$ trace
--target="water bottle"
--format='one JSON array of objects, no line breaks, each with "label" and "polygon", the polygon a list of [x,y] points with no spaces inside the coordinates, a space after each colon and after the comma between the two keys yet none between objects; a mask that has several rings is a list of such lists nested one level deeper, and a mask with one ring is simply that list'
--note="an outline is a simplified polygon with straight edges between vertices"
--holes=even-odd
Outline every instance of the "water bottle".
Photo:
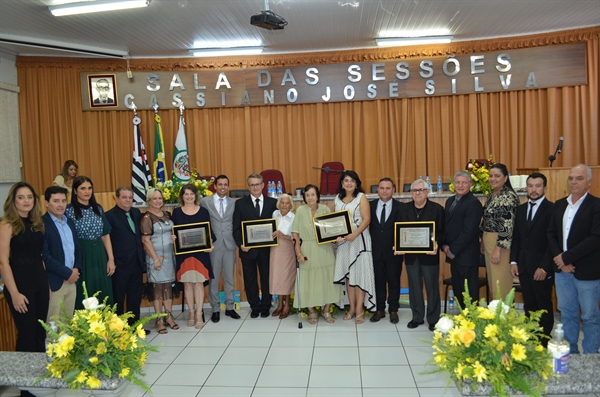
[{"label": "water bottle", "polygon": [[448,294],[449,297],[448,304],[451,312],[454,308],[455,301],[454,298],[454,294],[453,290],[450,290]]},{"label": "water bottle", "polygon": [[[50,343],[55,343],[54,337],[50,334],[47,334],[45,341],[45,345],[46,351],[48,351],[48,347]],[[58,333],[58,328],[56,324],[56,322],[52,321],[49,322],[51,330],[55,333]],[[52,360],[49,355],[48,357],[47,355],[47,361],[48,363],[52,362]]]},{"label": "water bottle", "polygon": [[274,189],[274,183],[273,181],[269,181],[268,184],[268,196],[270,197],[274,197],[275,194]]},{"label": "water bottle", "polygon": [[554,332],[554,337],[548,342],[548,346],[547,348],[552,357],[553,373],[559,375],[563,375],[567,373],[569,368],[570,345],[564,338],[564,330],[562,329],[563,323],[557,323]]},{"label": "water bottle", "polygon": [[437,190],[439,194],[443,193],[443,188],[442,179],[441,175],[438,175],[437,188]]},{"label": "water bottle", "polygon": [[426,176],[426,180],[427,188],[431,193],[431,184],[430,177],[428,176]]},{"label": "water bottle", "polygon": [[282,182],[279,180],[277,183],[277,196],[281,196],[279,195],[283,194],[282,187]]}]

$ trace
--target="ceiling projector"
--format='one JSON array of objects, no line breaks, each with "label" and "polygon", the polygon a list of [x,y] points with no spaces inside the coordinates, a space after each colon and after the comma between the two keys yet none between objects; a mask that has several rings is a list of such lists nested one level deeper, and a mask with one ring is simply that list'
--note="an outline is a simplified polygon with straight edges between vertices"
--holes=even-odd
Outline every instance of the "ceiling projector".
[{"label": "ceiling projector", "polygon": [[276,14],[269,10],[259,12],[259,14],[251,15],[251,25],[259,27],[270,30],[282,30],[288,23],[284,18]]}]

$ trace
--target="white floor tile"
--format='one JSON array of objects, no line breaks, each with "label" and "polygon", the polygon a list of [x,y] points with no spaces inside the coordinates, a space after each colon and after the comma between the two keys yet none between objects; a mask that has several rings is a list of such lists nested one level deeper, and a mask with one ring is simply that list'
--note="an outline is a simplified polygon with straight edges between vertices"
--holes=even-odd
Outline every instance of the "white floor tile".
[{"label": "white floor tile", "polygon": [[231,343],[229,347],[271,347],[275,333],[273,332],[257,333],[249,332],[241,333],[241,332],[236,334]]},{"label": "white floor tile", "polygon": [[212,372],[206,381],[205,386],[245,387],[254,387],[255,385],[261,370],[261,366],[228,365],[217,365]]},{"label": "white floor tile", "polygon": [[357,338],[357,334],[348,332],[332,333],[321,333],[317,332],[316,336],[315,345],[317,347],[344,347],[342,346],[356,347],[358,343]]},{"label": "white floor tile", "polygon": [[313,354],[313,347],[271,347],[266,359],[265,364],[270,366],[277,365],[283,366],[306,365],[311,365]]},{"label": "white floor tile", "polygon": [[173,364],[166,370],[160,378],[156,381],[154,385],[169,386],[197,386],[199,390],[201,388],[215,366],[213,365],[188,364],[182,365],[177,365]]},{"label": "white floor tile", "polygon": [[244,322],[242,319],[235,320],[224,316],[224,313],[221,313],[221,317],[219,323],[214,323],[210,320],[206,323],[201,332],[238,332],[238,331]]},{"label": "white floor tile", "polygon": [[262,333],[266,332],[271,333],[276,332],[278,328],[280,323],[280,319],[265,319],[259,318],[245,321],[241,327],[240,326],[239,332]]},{"label": "white floor tile", "polygon": [[362,387],[375,388],[379,387],[384,388],[415,388],[416,386],[408,366],[369,366],[361,365],[360,370],[361,368]]},{"label": "white floor tile", "polygon": [[172,364],[210,364],[215,365],[218,363],[226,349],[225,345],[218,347],[186,347],[181,353],[175,360]]},{"label": "white floor tile", "polygon": [[408,363],[404,348],[400,347],[359,347],[360,365],[400,365],[407,365]]},{"label": "white floor tile", "polygon": [[438,367],[429,365],[411,364],[411,368],[413,376],[415,380],[417,387],[421,388],[424,387],[437,387],[442,388],[448,386],[450,381],[449,377],[444,373],[428,373],[438,368]]},{"label": "white floor tile", "polygon": [[148,354],[147,363],[158,364],[171,364],[178,356],[184,348],[183,346],[164,346],[160,348],[158,352],[149,352]]},{"label": "white floor tile", "polygon": [[310,370],[311,366],[264,366],[262,370],[256,385],[258,387],[299,388],[307,388]]},{"label": "white floor tile", "polygon": [[306,387],[298,388],[280,388],[260,387],[256,387],[252,393],[252,397],[305,397],[306,395]]},{"label": "white floor tile", "polygon": [[404,347],[405,352],[409,363],[414,364],[421,364],[421,365],[426,363],[433,358],[433,350],[431,346],[423,345],[425,346],[411,347]]},{"label": "white floor tile", "polygon": [[217,396],[222,397],[251,397],[253,388],[251,387],[224,387],[204,386],[200,392],[197,396],[200,397],[213,397]]},{"label": "white floor tile", "polygon": [[309,387],[328,388],[337,388],[341,387],[346,388],[361,388],[360,366],[316,366],[312,365],[309,382]]},{"label": "white floor tile", "polygon": [[142,378],[147,385],[150,386],[166,371],[169,366],[168,364],[154,364],[146,362],[144,369],[145,374]]},{"label": "white floor tile", "polygon": [[367,317],[364,326],[356,326],[358,332],[374,332],[372,331],[379,332],[398,332],[396,325],[389,322],[389,316],[386,312],[386,317],[375,323],[370,322],[371,316]]},{"label": "white floor tile", "polygon": [[322,366],[333,365],[337,366],[342,365],[360,365],[359,360],[358,349],[355,347],[320,347],[316,346],[314,350],[312,365]]},{"label": "white floor tile", "polygon": [[411,346],[415,347],[424,346],[432,346],[425,341],[421,340],[422,339],[429,341],[433,340],[433,333],[428,330],[416,331],[407,331],[409,332],[402,331],[398,332],[403,346]]},{"label": "white floor tile", "polygon": [[269,348],[267,347],[229,347],[225,352],[218,364],[231,365],[256,365],[261,366],[264,364]]},{"label": "white floor tile", "polygon": [[171,330],[166,334],[157,334],[150,342],[150,344],[155,346],[161,344],[166,347],[167,346],[187,346],[194,337],[195,339],[196,333],[186,332],[181,332],[181,328],[180,330]]},{"label": "white floor tile", "polygon": [[369,388],[363,387],[363,397],[396,397],[400,396],[405,397],[420,397],[419,390],[416,388],[404,388],[400,389],[396,388]]},{"label": "white floor tile", "polygon": [[281,320],[280,325],[277,331],[279,333],[283,332],[304,333],[316,333],[317,327],[308,324],[306,319],[302,319],[302,328],[298,328],[300,321],[297,315],[290,315],[287,319]]},{"label": "white floor tile", "polygon": [[147,392],[146,396],[176,397],[196,397],[200,390],[200,386],[160,386],[154,386],[152,389],[152,394],[148,393]]},{"label": "white floor tile", "polygon": [[398,347],[403,346],[399,336],[398,332],[377,332],[358,332],[358,342],[359,346],[364,347],[370,346],[372,347],[377,346]]},{"label": "white floor tile", "polygon": [[280,333],[278,332],[273,340],[272,347],[313,347],[315,343],[315,333]]},{"label": "white floor tile", "polygon": [[333,332],[337,333],[344,332],[356,332],[357,327],[354,321],[355,320],[343,321],[344,312],[339,312],[332,315],[335,320],[335,322],[331,324],[329,323],[321,316],[318,317],[317,328],[317,332]]},{"label": "white floor tile", "polygon": [[235,333],[209,333],[199,332],[190,342],[188,346],[194,347],[218,347],[222,346],[225,347],[229,345],[235,336]]},{"label": "white floor tile", "polygon": [[354,388],[327,388],[313,387],[309,387],[306,396],[309,397],[363,397],[362,391],[360,387]]}]

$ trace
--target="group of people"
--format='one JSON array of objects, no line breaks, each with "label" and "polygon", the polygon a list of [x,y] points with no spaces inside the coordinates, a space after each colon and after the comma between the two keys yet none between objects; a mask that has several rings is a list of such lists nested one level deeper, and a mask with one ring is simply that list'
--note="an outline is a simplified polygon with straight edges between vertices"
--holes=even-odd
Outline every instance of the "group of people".
[{"label": "group of people", "polygon": [[[100,300],[108,296],[108,304],[116,303],[118,315],[128,309],[139,319],[144,271],[152,285],[154,310],[168,314],[155,322],[160,335],[179,328],[172,314],[172,282],[182,282],[189,311],[188,326],[200,329],[204,326],[204,287],[208,284],[212,322],[220,321],[219,278],[223,275],[226,316],[240,318],[233,305],[236,247],[242,264],[244,282],[251,318],[274,316],[285,319],[291,312],[291,297],[297,309],[307,308],[309,324],[316,324],[320,314],[327,323],[333,323],[332,304],[350,305],[342,319],[363,323],[365,310],[374,312],[370,321],[375,323],[385,317],[386,297],[391,324],[398,323],[401,264],[406,263],[412,316],[406,327],[415,328],[427,321],[432,331],[440,316],[439,255],[442,250],[452,272],[452,287],[462,307],[465,281],[472,299],[479,300],[478,266],[484,257],[492,297],[507,295],[516,276],[520,279],[526,311],[546,310],[539,324],[548,335],[554,325],[551,295],[554,278],[567,341],[573,352],[578,352],[579,310],[584,323],[583,353],[596,353],[600,347],[600,266],[600,200],[588,193],[593,173],[586,165],[574,166],[568,179],[571,195],[554,204],[545,199],[547,178],[541,173],[530,174],[527,180],[528,203],[521,204],[511,185],[507,168],[498,162],[491,167],[489,180],[493,189],[483,206],[471,192],[471,175],[465,171],[456,172],[453,180],[456,194],[448,199],[444,207],[428,199],[428,184],[420,178],[411,184],[412,202],[402,203],[392,198],[397,188],[391,178],[382,178],[377,185],[378,198],[369,203],[356,171],[342,171],[333,210],[348,212],[352,230],[332,243],[319,243],[312,218],[332,212],[320,202],[319,188],[309,183],[302,192],[304,204],[293,213],[293,198],[285,193],[276,199],[263,195],[264,182],[260,174],[250,174],[247,179],[250,194],[236,201],[229,197],[229,179],[224,174],[214,178],[215,194],[202,198],[193,183],[182,187],[174,213],[165,212],[162,190],[152,188],[147,191],[148,210],[143,214],[134,206],[131,187],[118,187],[115,207],[106,212],[96,201],[91,179],[78,175],[76,162],[68,161],[61,175],[43,194],[47,210],[43,217],[39,200],[32,186],[22,181],[11,187],[0,226],[0,266],[5,285],[5,294],[18,328],[17,351],[44,351],[45,332],[38,322],[59,314],[60,301],[68,314],[81,307],[83,280],[89,292],[101,291]],[[395,222],[422,222],[434,222],[433,250],[423,253],[404,252],[395,249]],[[209,250],[175,255],[173,226],[210,221],[212,246]],[[276,247],[244,246],[244,222],[276,218]],[[272,295],[279,295],[278,307],[271,315]],[[423,285],[428,298],[425,305]]]}]

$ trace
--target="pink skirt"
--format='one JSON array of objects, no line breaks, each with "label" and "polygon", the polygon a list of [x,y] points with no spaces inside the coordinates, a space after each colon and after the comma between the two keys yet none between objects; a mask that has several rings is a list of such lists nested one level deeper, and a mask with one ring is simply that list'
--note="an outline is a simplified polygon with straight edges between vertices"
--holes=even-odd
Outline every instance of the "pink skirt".
[{"label": "pink skirt", "polygon": [[279,245],[277,246],[271,247],[270,258],[269,281],[271,294],[284,295],[289,295],[294,293],[295,282],[296,278],[296,259],[294,246],[292,241],[281,239],[279,239]]}]

